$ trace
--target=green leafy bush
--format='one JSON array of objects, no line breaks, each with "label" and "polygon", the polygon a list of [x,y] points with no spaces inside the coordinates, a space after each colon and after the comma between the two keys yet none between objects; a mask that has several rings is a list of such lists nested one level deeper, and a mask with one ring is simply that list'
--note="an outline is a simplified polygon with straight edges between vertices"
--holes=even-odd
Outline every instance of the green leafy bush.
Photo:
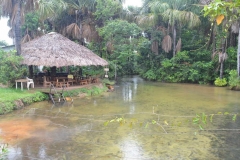
[{"label": "green leafy bush", "polygon": [[157,77],[153,70],[149,69],[151,70],[148,70],[144,75],[143,73],[143,77],[149,80],[156,80]]},{"label": "green leafy bush", "polygon": [[230,89],[236,90],[235,89],[237,90],[240,89],[240,80],[237,73],[237,70],[231,70],[229,74],[230,74],[229,79],[229,83]]},{"label": "green leafy bush", "polygon": [[40,92],[36,92],[33,96],[32,100],[34,101],[32,102],[38,102],[48,99],[48,96],[47,95]]},{"label": "green leafy bush", "polygon": [[0,106],[0,114],[3,114],[11,112],[13,109],[14,111],[14,103],[12,102],[4,102],[6,103],[1,103]]},{"label": "green leafy bush", "polygon": [[191,66],[190,61],[190,59],[187,51],[182,51],[184,52],[178,52],[178,54],[174,57],[170,59],[165,59],[161,61],[162,66],[159,70],[158,72],[160,73],[160,80],[170,82],[188,82],[188,79]]},{"label": "green leafy bush", "polygon": [[94,95],[98,95],[104,91],[106,90],[104,88],[100,88],[95,86],[93,87],[92,87],[91,91],[91,95],[94,96]]},{"label": "green leafy bush", "polygon": [[27,75],[27,67],[21,65],[22,57],[18,56],[16,56],[14,51],[6,52],[0,50],[0,83],[1,83],[8,86],[12,86],[15,84],[15,80],[21,78],[22,78]]},{"label": "green leafy bush", "polygon": [[113,85],[115,84],[115,81],[111,81],[107,78],[104,78],[104,80],[103,78],[101,82],[106,85],[106,84]]},{"label": "green leafy bush", "polygon": [[211,53],[207,51],[195,52],[182,51],[177,53],[176,56],[170,59],[166,59],[166,58],[161,61],[161,68],[160,66],[158,70],[157,73],[158,80],[169,82],[181,82],[206,84],[213,83],[216,77],[215,64],[211,59]]},{"label": "green leafy bush", "polygon": [[217,86],[222,87],[227,85],[227,82],[225,78],[221,79],[219,77],[215,79],[217,80],[214,81],[215,86]]}]

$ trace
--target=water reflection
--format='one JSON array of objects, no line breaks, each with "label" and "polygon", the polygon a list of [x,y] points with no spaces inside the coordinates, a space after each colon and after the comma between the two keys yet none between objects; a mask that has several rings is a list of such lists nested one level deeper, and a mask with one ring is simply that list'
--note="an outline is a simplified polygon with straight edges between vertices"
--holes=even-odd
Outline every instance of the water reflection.
[{"label": "water reflection", "polygon": [[43,143],[39,148],[38,157],[42,159],[46,158],[47,157],[45,149],[45,145]]},{"label": "water reflection", "polygon": [[[209,131],[200,131],[198,125],[192,124],[192,117],[199,113],[204,113],[207,115],[220,112],[239,113],[239,92],[233,92],[224,88],[206,86],[183,84],[172,84],[153,82],[147,82],[137,77],[125,77],[118,83],[119,87],[115,87],[115,91],[101,96],[74,100],[74,104],[58,107],[51,108],[51,104],[47,102],[36,103],[23,109],[1,117],[0,122],[0,134],[2,137],[2,141],[10,142],[8,159],[48,159],[93,160],[98,159],[103,160],[122,159],[126,160],[139,159],[168,159],[236,159],[240,156],[239,149],[240,140],[239,139],[240,120],[238,117],[235,124],[230,116],[214,116],[213,123],[209,123],[204,126]],[[168,132],[164,132],[162,126]],[[124,122],[119,119],[123,118]]]},{"label": "water reflection", "polygon": [[129,108],[130,109],[129,113],[132,114],[136,113],[135,112],[135,105],[133,104],[131,104]]},{"label": "water reflection", "polygon": [[123,96],[123,100],[124,102],[128,102],[132,101],[132,95],[133,97],[132,93],[133,94],[132,90],[132,86],[128,83],[124,82],[126,83],[123,88],[122,91]]},{"label": "water reflection", "polygon": [[20,159],[18,158],[23,158],[22,149],[20,147],[12,148],[14,147],[9,147],[8,150],[8,156],[7,156],[9,160]]},{"label": "water reflection", "polygon": [[121,80],[122,88],[123,99],[125,102],[129,102],[132,101],[133,97],[137,94],[138,84],[139,83],[143,81],[137,77],[131,77],[129,78],[124,78]]},{"label": "water reflection", "polygon": [[137,141],[130,139],[132,138],[126,137],[120,145],[121,147],[121,149],[123,153],[123,160],[136,159],[146,159],[142,157],[144,152],[142,148],[140,146]]}]

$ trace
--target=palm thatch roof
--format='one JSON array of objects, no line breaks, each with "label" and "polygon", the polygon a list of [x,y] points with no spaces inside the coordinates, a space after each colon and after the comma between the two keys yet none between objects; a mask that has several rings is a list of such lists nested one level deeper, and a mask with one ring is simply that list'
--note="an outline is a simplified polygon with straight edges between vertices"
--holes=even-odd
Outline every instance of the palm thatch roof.
[{"label": "palm thatch roof", "polygon": [[51,67],[56,66],[56,67],[69,66],[73,65],[76,66],[89,66],[93,65],[98,66],[104,66],[108,65],[108,62],[92,52],[92,51],[87,48],[72,41],[65,37],[60,34],[53,32],[47,34],[32,40],[26,43],[22,44],[21,49],[22,47],[21,54],[23,56],[23,60],[22,64],[40,66],[47,66]]}]

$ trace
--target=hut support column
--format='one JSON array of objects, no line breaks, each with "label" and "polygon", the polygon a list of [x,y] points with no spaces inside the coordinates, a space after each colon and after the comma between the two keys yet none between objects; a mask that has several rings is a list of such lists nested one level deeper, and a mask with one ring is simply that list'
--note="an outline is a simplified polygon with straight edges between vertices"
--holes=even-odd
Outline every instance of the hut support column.
[{"label": "hut support column", "polygon": [[27,68],[29,68],[29,77],[32,78],[33,78],[33,66],[31,65]]},{"label": "hut support column", "polygon": [[50,68],[51,72],[51,76],[54,77],[56,77],[56,67],[55,66]]}]

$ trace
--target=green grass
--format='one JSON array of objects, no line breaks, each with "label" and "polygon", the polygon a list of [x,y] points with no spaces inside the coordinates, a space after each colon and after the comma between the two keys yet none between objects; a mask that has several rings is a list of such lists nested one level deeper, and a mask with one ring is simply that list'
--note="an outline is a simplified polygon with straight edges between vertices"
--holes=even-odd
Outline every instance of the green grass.
[{"label": "green grass", "polygon": [[[16,100],[18,100],[20,99],[21,101],[25,106],[31,104],[35,102],[43,101],[48,99],[48,96],[45,94],[39,91],[35,91],[31,90],[30,91],[26,90],[21,91],[20,89],[16,90],[15,88],[0,88],[0,115],[8,113],[14,110],[22,107]],[[106,87],[102,88],[93,87],[92,89],[83,88],[69,91],[68,92],[71,96],[76,96],[80,93],[87,93],[87,95],[97,95],[101,93],[102,92],[106,91],[107,88]],[[68,95],[66,96],[70,96],[66,93],[65,92],[63,93]]]},{"label": "green grass", "polygon": [[[45,100],[48,98],[46,95],[38,91],[34,91],[22,90],[24,91],[13,89],[15,88],[0,88],[0,115],[8,113],[16,109],[23,107],[22,104],[23,102],[24,105],[28,105],[34,102],[37,102]],[[16,102],[16,100],[20,100],[22,103]]]},{"label": "green grass", "polygon": [[22,90],[17,89],[17,90],[13,88],[0,88],[0,102],[6,102],[13,101],[15,100],[24,98],[29,97],[33,94],[31,93],[30,93],[26,90],[20,91]]}]

